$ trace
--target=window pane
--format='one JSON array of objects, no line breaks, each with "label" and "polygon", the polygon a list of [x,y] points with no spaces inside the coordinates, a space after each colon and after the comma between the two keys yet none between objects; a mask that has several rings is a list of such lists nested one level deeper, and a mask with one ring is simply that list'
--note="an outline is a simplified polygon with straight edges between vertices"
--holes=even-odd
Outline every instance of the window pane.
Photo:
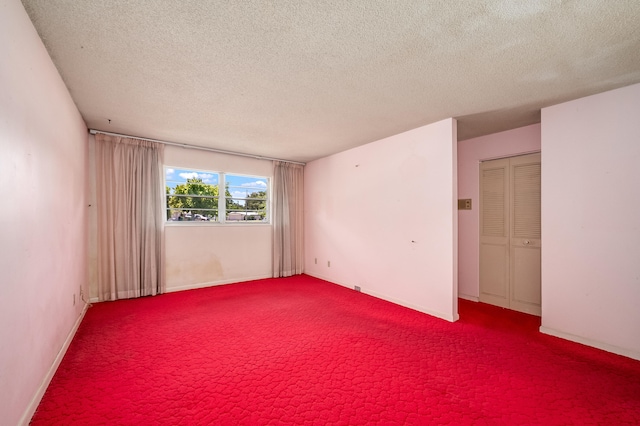
[{"label": "window pane", "polygon": [[267,178],[237,175],[229,174],[225,175],[226,183],[226,211],[227,209],[226,221],[234,222],[243,221],[267,221],[267,200],[268,182]]},{"label": "window pane", "polygon": [[217,173],[211,172],[169,168],[165,168],[167,221],[216,221],[218,217],[218,188],[219,177]]}]

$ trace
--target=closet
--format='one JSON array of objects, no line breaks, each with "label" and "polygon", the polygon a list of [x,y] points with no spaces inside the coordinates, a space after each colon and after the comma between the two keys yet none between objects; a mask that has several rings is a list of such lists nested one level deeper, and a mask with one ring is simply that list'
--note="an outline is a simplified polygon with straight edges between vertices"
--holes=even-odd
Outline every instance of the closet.
[{"label": "closet", "polygon": [[541,315],[541,214],[540,210],[541,202],[541,157],[539,153],[482,162],[480,166],[480,301],[511,309],[536,315]]}]

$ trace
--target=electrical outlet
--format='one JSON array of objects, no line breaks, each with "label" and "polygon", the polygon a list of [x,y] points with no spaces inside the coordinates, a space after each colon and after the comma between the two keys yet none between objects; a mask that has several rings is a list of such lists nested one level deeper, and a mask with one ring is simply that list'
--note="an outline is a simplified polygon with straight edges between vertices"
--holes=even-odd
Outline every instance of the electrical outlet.
[{"label": "electrical outlet", "polygon": [[317,264],[317,258],[314,259],[315,264]]},{"label": "electrical outlet", "polygon": [[354,290],[358,292],[361,292],[361,287],[359,286],[354,286]]},{"label": "electrical outlet", "polygon": [[327,266],[330,267],[331,266],[330,261],[327,261]]}]

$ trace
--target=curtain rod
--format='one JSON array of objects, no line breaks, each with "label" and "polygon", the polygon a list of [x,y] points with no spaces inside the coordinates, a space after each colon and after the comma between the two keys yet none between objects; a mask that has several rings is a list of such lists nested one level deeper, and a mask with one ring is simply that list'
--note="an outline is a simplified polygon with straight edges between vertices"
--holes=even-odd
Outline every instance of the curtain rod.
[{"label": "curtain rod", "polygon": [[172,142],[140,137],[109,132],[93,129],[89,129],[89,133],[95,135],[96,133],[100,133],[111,136],[131,138],[152,142],[160,143],[166,145],[175,146],[190,149],[200,150],[230,155],[239,156],[257,159],[275,161],[280,161],[295,164],[304,165],[307,163],[268,157],[248,154],[212,148],[196,145]]}]

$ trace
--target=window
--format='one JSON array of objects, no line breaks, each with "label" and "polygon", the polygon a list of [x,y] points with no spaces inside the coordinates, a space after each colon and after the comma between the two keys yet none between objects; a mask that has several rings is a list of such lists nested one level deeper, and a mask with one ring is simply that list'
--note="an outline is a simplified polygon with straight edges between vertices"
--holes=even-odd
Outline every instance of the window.
[{"label": "window", "polygon": [[267,219],[267,179],[248,176],[226,174],[225,179],[226,217],[226,221],[240,221],[244,220],[259,221],[265,222]]},{"label": "window", "polygon": [[[268,205],[269,178],[265,177],[252,176],[227,173],[165,167],[166,207],[166,217],[169,222],[179,222],[258,223],[269,222]],[[220,195],[219,188],[225,187],[224,193]]]}]

